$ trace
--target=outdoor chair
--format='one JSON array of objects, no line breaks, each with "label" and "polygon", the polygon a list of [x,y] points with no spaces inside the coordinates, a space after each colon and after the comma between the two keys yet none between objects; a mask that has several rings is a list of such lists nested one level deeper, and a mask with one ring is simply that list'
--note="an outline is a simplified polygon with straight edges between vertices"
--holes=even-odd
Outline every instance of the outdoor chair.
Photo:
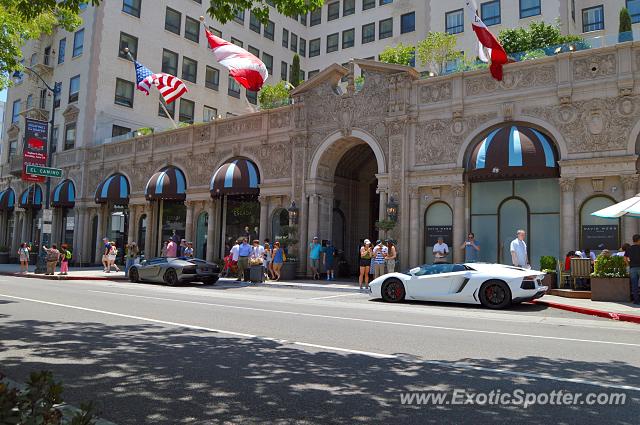
[{"label": "outdoor chair", "polygon": [[576,279],[590,279],[591,271],[591,259],[587,258],[586,259],[580,258],[571,258],[570,261],[571,266],[570,267],[572,289],[576,290]]}]

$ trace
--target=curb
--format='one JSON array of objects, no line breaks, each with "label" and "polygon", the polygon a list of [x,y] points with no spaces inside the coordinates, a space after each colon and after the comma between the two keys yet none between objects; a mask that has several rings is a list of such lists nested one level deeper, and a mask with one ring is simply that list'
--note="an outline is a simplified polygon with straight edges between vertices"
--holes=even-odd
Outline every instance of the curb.
[{"label": "curb", "polygon": [[585,307],[581,307],[540,300],[533,300],[532,303],[573,312],[605,318],[613,320],[640,324],[640,316],[623,313],[609,312]]},{"label": "curb", "polygon": [[83,280],[106,281],[127,281],[128,279],[123,276],[112,277],[90,276],[62,276],[56,275],[52,276],[48,276],[37,274],[29,273],[31,274],[14,273],[4,272],[0,272],[0,275],[5,276],[18,277],[34,279],[49,280]]}]

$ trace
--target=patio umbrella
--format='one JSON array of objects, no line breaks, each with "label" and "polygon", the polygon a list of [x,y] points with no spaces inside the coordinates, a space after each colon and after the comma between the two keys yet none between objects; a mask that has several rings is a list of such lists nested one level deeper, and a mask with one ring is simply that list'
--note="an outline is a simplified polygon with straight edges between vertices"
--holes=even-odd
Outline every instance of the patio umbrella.
[{"label": "patio umbrella", "polygon": [[640,217],[640,194],[638,194],[631,198],[592,213],[591,215],[603,218],[618,218],[624,216]]}]

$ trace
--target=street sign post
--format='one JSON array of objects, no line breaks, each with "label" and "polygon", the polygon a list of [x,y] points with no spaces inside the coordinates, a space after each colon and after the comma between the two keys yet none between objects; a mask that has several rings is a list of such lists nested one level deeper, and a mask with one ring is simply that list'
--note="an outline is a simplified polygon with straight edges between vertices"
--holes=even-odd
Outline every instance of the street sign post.
[{"label": "street sign post", "polygon": [[32,165],[27,165],[25,170],[27,174],[39,176],[50,177],[54,177],[61,178],[63,171],[60,169],[48,167]]}]

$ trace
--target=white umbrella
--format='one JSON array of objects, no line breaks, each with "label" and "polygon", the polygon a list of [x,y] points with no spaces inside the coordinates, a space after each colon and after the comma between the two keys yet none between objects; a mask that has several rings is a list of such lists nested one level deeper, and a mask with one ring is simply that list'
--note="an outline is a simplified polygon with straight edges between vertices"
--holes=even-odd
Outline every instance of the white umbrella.
[{"label": "white umbrella", "polygon": [[603,218],[618,218],[624,216],[629,216],[640,217],[640,194],[637,194],[636,196],[595,212],[591,213],[591,215],[596,216]]}]

